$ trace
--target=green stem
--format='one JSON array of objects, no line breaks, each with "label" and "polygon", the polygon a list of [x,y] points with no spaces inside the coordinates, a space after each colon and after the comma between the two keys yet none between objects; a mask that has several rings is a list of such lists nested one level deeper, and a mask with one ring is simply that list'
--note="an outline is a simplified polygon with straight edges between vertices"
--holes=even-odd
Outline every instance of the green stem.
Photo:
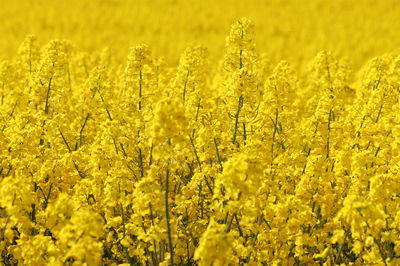
[{"label": "green stem", "polygon": [[168,204],[169,185],[169,169],[167,169],[166,174],[166,182],[165,187],[166,185],[165,194],[165,206],[166,222],[168,238],[168,249],[169,247],[171,265],[174,265],[174,253],[172,239],[172,235],[170,223],[169,202]]},{"label": "green stem", "polygon": [[236,142],[237,135],[239,122],[239,118],[241,110],[243,106],[243,96],[241,95],[238,100],[237,111],[235,115],[234,132],[233,131],[232,143],[235,144]]},{"label": "green stem", "polygon": [[48,114],[49,110],[49,102],[51,87],[52,82],[52,78],[50,78],[49,81],[47,90],[46,95],[45,104],[45,108],[44,110],[45,114]]}]

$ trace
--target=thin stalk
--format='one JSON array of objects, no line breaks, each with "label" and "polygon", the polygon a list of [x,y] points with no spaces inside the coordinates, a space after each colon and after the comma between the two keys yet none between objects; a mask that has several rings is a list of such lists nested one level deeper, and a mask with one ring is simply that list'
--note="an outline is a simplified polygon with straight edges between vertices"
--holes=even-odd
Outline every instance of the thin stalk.
[{"label": "thin stalk", "polygon": [[149,166],[153,165],[152,164],[153,158],[152,153],[153,155],[153,148],[154,146],[152,142],[150,149],[149,160]]},{"label": "thin stalk", "polygon": [[49,81],[46,94],[45,104],[45,108],[44,110],[45,114],[48,114],[49,110],[49,101],[51,88],[52,80],[52,76],[49,80]]},{"label": "thin stalk", "polygon": [[142,150],[140,147],[138,150],[138,159],[139,169],[139,173],[140,177],[144,177],[144,173],[143,160]]},{"label": "thin stalk", "polygon": [[243,233],[241,228],[237,214],[235,212],[234,217],[238,228],[239,234],[242,238],[243,237]]},{"label": "thin stalk", "polygon": [[165,187],[166,185],[165,194],[165,206],[166,222],[168,238],[168,246],[170,254],[171,265],[174,265],[174,253],[172,239],[172,235],[170,223],[170,216],[168,199],[169,189],[169,169],[167,169],[166,174]]},{"label": "thin stalk", "polygon": [[201,105],[201,99],[199,99],[196,111],[196,115],[195,120],[197,123],[198,119],[199,113]]},{"label": "thin stalk", "polygon": [[247,140],[247,136],[246,123],[244,122],[242,123],[243,129],[243,139],[246,140]]},{"label": "thin stalk", "polygon": [[[72,153],[72,150],[68,142],[60,129],[59,128],[59,132],[67,148],[69,153]],[[78,173],[81,178],[85,178],[85,174],[80,171],[76,162],[74,161],[76,160],[72,160],[74,167]]]},{"label": "thin stalk", "polygon": [[279,112],[278,108],[276,108],[275,117],[275,121],[271,119],[273,123],[274,127],[273,133],[272,135],[271,152],[271,174],[272,172],[274,157],[274,152],[275,142],[276,134],[278,131],[278,126]]},{"label": "thin stalk", "polygon": [[83,134],[84,129],[90,116],[90,112],[89,114],[88,112],[85,118],[84,122],[80,130],[79,137],[79,145],[75,145],[75,150],[77,150],[79,146],[80,147],[82,146]]},{"label": "thin stalk", "polygon": [[232,139],[232,143],[235,144],[236,142],[237,135],[239,123],[239,119],[241,110],[243,106],[243,96],[241,95],[238,100],[237,110],[235,116],[234,130]]},{"label": "thin stalk", "polygon": [[327,151],[326,158],[329,158],[330,152],[330,139],[331,123],[333,115],[333,113],[332,108],[329,112],[328,123],[328,129],[327,144],[326,143]]},{"label": "thin stalk", "polygon": [[139,97],[138,106],[139,112],[142,108],[142,100],[141,102],[142,98],[142,70],[140,70],[139,73]]},{"label": "thin stalk", "polygon": [[192,145],[194,154],[199,167],[200,171],[202,171],[201,161],[200,161],[195,145],[192,137],[189,134],[189,137],[191,144]]},{"label": "thin stalk", "polygon": [[220,166],[220,172],[224,171],[223,170],[223,167],[221,159],[219,152],[218,147],[216,140],[216,138],[214,138],[214,144],[216,152],[217,159]]},{"label": "thin stalk", "polygon": [[230,232],[234,217],[234,214],[233,214],[230,219],[227,225],[227,228],[225,229],[225,233],[229,233]]},{"label": "thin stalk", "polygon": [[188,71],[186,77],[184,84],[182,96],[183,101],[183,105],[185,105],[186,98],[187,86],[188,79],[190,72],[191,71]]}]

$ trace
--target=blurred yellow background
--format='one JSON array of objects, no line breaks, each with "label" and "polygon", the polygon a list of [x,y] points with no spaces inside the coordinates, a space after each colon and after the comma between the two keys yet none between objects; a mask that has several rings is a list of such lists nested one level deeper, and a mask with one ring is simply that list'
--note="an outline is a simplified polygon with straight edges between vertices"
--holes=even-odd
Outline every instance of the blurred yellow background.
[{"label": "blurred yellow background", "polygon": [[140,43],[149,44],[156,56],[163,56],[171,63],[177,63],[179,56],[188,44],[201,44],[208,47],[214,59],[219,59],[230,25],[236,20],[242,17],[247,17],[255,23],[258,51],[264,53],[274,62],[284,59],[288,60],[297,68],[314,57],[318,52],[324,49],[332,51],[341,57],[348,56],[356,69],[372,57],[389,52],[399,52],[400,40],[398,30],[400,26],[400,0],[336,0],[332,1],[320,0],[204,0],[200,1],[182,0],[67,0],[1,0],[0,17],[0,58],[7,58],[15,54],[19,45],[27,34],[36,34],[41,44],[55,38],[71,40],[79,49],[88,52],[97,51],[109,46],[118,59],[125,60],[130,46]]}]

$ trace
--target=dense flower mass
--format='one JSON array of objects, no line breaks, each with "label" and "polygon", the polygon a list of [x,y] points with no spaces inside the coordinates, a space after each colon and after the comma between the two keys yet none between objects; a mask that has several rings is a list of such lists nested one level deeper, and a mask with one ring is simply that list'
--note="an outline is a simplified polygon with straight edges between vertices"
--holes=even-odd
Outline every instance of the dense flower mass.
[{"label": "dense flower mass", "polygon": [[14,57],[0,61],[0,265],[328,265],[400,265],[400,182],[397,176],[400,170],[400,56],[388,55],[373,58],[359,71],[352,70],[349,59],[339,57],[328,51],[318,52],[309,69],[298,71],[287,60],[274,64],[256,48],[257,29],[250,19],[242,18],[233,23],[226,39],[224,53],[219,64],[214,65],[207,48],[189,44],[175,67],[171,66],[145,43],[131,47],[124,63],[120,63],[107,48],[99,53],[84,53],[67,40],[53,40],[41,48],[35,35],[27,36]]}]

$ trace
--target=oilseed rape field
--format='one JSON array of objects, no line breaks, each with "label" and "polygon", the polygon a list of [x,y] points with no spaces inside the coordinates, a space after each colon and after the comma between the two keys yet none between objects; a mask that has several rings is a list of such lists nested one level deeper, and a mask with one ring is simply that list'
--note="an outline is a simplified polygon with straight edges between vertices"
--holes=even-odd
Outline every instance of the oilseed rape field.
[{"label": "oilseed rape field", "polygon": [[0,0],[0,265],[215,265],[400,265],[400,64],[400,2],[396,0],[242,0],[201,1],[187,0],[36,0]]}]

